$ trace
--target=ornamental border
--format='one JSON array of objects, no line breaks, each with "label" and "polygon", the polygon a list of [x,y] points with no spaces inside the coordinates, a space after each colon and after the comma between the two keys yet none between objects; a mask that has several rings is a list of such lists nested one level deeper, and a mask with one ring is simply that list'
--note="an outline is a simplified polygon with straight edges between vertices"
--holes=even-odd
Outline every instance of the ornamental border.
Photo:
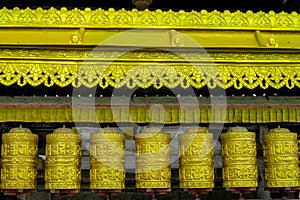
[{"label": "ornamental border", "polygon": [[35,87],[41,85],[48,87],[56,85],[62,87],[70,85],[74,87],[80,87],[82,86],[90,88],[98,86],[104,89],[110,86],[116,88],[120,88],[124,86],[130,88],[140,87],[145,89],[151,87],[158,89],[162,87],[174,88],[178,87],[187,88],[191,86],[198,89],[203,87],[214,88],[218,87],[226,89],[233,87],[237,89],[246,88],[250,89],[259,88],[267,89],[271,87],[277,89],[284,87],[291,89],[295,87],[300,87],[300,64],[218,64],[213,68],[209,65],[203,65],[199,64],[195,65],[189,65],[179,64],[175,65],[159,64],[135,65],[134,63],[128,64],[113,64],[109,65],[103,64],[96,64],[80,65],[80,63],[73,64],[69,63],[61,64],[63,63],[19,63],[12,61],[8,62],[0,63],[0,84],[7,86],[15,84],[21,86],[30,85]]},{"label": "ornamental border", "polygon": [[42,8],[32,9],[29,8],[23,9],[16,8],[12,9],[2,8],[0,11],[0,27],[25,27],[70,28],[78,27],[91,28],[101,28],[105,29],[112,28],[165,28],[188,29],[233,29],[254,30],[258,29],[263,30],[286,30],[297,31],[300,27],[300,14],[295,12],[289,13],[284,12],[276,13],[273,10],[267,13],[263,12],[252,13],[252,11],[242,12],[239,11],[231,12],[227,10],[223,12],[215,11],[209,12],[205,10],[187,12],[182,10],[177,12],[172,10],[166,11],[159,10],[151,11],[147,10],[139,11],[137,9],[127,10],[124,9],[118,10],[111,8],[107,10],[99,9],[93,10],[89,8],[82,10],[75,8],[71,10],[64,8],[59,9],[51,8],[47,10]]}]

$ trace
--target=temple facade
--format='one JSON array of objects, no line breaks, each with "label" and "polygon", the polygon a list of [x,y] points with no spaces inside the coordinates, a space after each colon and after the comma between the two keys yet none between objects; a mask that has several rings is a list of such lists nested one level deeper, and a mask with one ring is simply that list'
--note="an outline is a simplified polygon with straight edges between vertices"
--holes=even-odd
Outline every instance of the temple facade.
[{"label": "temple facade", "polygon": [[214,3],[196,4],[177,1],[167,7],[168,2],[144,1],[135,0],[127,4],[103,1],[101,6],[88,1],[85,5],[75,4],[70,8],[37,4],[33,2],[27,5],[10,3],[0,8],[0,80],[1,166],[0,199],[44,200],[73,199],[170,199],[174,200],[195,199],[297,199],[300,187],[299,174],[298,141],[300,114],[300,16],[297,12],[297,3],[288,1],[259,2],[240,5],[232,1],[223,9]]}]

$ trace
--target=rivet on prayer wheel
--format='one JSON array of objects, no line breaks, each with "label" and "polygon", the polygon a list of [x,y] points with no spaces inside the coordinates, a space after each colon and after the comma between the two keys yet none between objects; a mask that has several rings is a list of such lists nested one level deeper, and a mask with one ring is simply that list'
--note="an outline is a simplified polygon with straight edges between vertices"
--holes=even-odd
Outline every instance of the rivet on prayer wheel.
[{"label": "rivet on prayer wheel", "polygon": [[222,170],[223,182],[223,186],[227,188],[254,188],[258,186],[258,170],[256,162],[256,149],[255,132],[248,132],[247,128],[239,127],[235,127],[229,129],[227,133],[223,133],[221,136],[222,146],[222,160],[223,166]]},{"label": "rivet on prayer wheel", "polygon": [[74,130],[66,128],[61,128],[54,130],[54,132],[46,136],[46,159],[45,182],[45,189],[55,190],[64,189],[79,189],[81,180],[81,139],[79,135]]},{"label": "rivet on prayer wheel", "polygon": [[37,159],[38,149],[38,135],[31,133],[30,129],[22,128],[12,128],[9,133],[2,134],[2,149],[1,153],[2,157],[1,162],[1,189],[36,189],[37,185],[36,183],[37,175],[36,163]]},{"label": "rivet on prayer wheel", "polygon": [[171,180],[170,157],[170,134],[164,133],[156,128],[148,128],[141,133],[136,135],[136,155],[137,153],[136,162],[137,169],[136,172],[136,188],[143,189],[169,189],[171,186]]},{"label": "rivet on prayer wheel", "polygon": [[125,162],[124,155],[125,157],[125,136],[119,133],[118,133],[116,129],[108,128],[104,128],[99,132],[91,134],[90,157],[90,188],[95,190],[96,189],[123,189],[125,186],[125,170],[124,166]]},{"label": "rivet on prayer wheel", "polygon": [[179,135],[179,163],[180,167],[179,172],[180,188],[214,188],[214,162],[213,139],[213,134],[207,132],[207,129],[201,128],[197,128],[195,129],[190,129],[184,134]]},{"label": "rivet on prayer wheel", "polygon": [[269,188],[288,187],[298,187],[299,185],[298,153],[297,138],[297,134],[291,132],[287,129],[283,128],[277,128],[269,131],[269,133],[263,135],[263,139],[264,143],[263,148],[264,155],[265,173],[265,186]]}]

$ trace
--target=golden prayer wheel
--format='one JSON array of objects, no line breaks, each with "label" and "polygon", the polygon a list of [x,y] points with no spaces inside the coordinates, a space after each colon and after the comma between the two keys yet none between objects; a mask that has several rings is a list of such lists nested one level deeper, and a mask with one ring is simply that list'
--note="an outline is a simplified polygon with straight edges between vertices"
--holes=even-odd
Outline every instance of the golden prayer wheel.
[{"label": "golden prayer wheel", "polygon": [[37,185],[36,183],[37,175],[36,163],[37,159],[38,151],[38,135],[34,134],[28,129],[19,127],[21,128],[12,128],[9,133],[2,134],[2,149],[1,153],[2,157],[1,162],[1,189],[36,189]]},{"label": "golden prayer wheel", "polygon": [[118,133],[116,129],[108,128],[104,128],[99,132],[91,134],[90,153],[90,189],[123,189],[125,186],[125,171],[124,167],[125,161],[124,157],[125,155],[125,136],[119,133]]},{"label": "golden prayer wheel", "polygon": [[46,159],[45,182],[45,189],[79,189],[81,181],[81,139],[79,135],[74,130],[66,128],[61,128],[54,130],[54,132],[46,136]]},{"label": "golden prayer wheel", "polygon": [[214,162],[213,139],[213,134],[207,132],[207,129],[201,128],[197,128],[195,129],[190,129],[184,134],[179,135],[179,163],[180,167],[179,172],[180,188],[214,188]]},{"label": "golden prayer wheel", "polygon": [[258,170],[256,162],[256,149],[255,132],[248,132],[247,128],[239,127],[235,127],[229,129],[227,133],[223,133],[221,136],[222,146],[222,160],[223,166],[222,170],[223,182],[223,186],[227,188],[252,188],[258,186]]},{"label": "golden prayer wheel", "polygon": [[136,188],[143,189],[160,189],[167,189],[171,188],[171,180],[170,157],[170,135],[166,133],[160,132],[160,130],[155,128],[149,128],[144,130],[144,132],[136,135],[136,155],[137,153],[136,162],[137,169],[136,172]]},{"label": "golden prayer wheel", "polygon": [[287,129],[283,128],[272,129],[269,133],[263,135],[263,139],[264,143],[263,148],[264,155],[265,173],[265,179],[266,187],[270,188],[285,187],[298,187],[299,185],[298,151],[297,140],[297,134],[291,132]]}]

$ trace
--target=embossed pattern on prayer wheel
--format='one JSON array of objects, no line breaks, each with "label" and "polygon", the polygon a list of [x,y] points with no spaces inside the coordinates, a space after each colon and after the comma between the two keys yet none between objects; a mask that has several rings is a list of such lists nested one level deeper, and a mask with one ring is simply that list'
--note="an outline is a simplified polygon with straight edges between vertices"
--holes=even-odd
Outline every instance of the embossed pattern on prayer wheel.
[{"label": "embossed pattern on prayer wheel", "polygon": [[45,182],[45,189],[79,189],[81,180],[81,140],[80,136],[71,129],[65,128],[60,128],[55,130],[52,134],[48,134],[46,137],[46,159]]},{"label": "embossed pattern on prayer wheel", "polygon": [[263,135],[263,139],[264,143],[263,147],[265,170],[265,186],[269,188],[286,187],[298,187],[299,185],[298,153],[297,138],[297,134],[291,132],[287,129],[283,128],[277,128],[269,131],[269,133]]},{"label": "embossed pattern on prayer wheel", "polygon": [[125,186],[125,158],[124,160],[125,152],[125,136],[119,133],[118,133],[116,129],[108,128],[104,128],[99,132],[91,134],[90,157],[90,189],[123,189]]},{"label": "embossed pattern on prayer wheel", "polygon": [[170,157],[170,135],[162,132],[158,129],[154,128],[148,128],[142,133],[136,135],[136,155],[137,153],[136,162],[137,167],[136,172],[136,187],[141,189],[146,188],[153,188],[151,189],[160,188],[171,188],[171,180]]},{"label": "embossed pattern on prayer wheel", "polygon": [[229,129],[227,133],[223,133],[221,136],[222,146],[222,160],[223,166],[222,170],[223,182],[223,186],[227,188],[252,187],[258,187],[258,170],[256,162],[256,156],[257,152],[256,149],[255,132],[248,132],[247,128],[239,127],[235,127]]},{"label": "embossed pattern on prayer wheel", "polygon": [[30,129],[22,128],[12,128],[9,133],[2,134],[2,149],[1,153],[2,157],[1,161],[2,165],[1,170],[1,189],[36,189],[37,185],[36,183],[37,175],[37,171],[36,166],[38,150],[38,135],[31,133]]},{"label": "embossed pattern on prayer wheel", "polygon": [[189,129],[185,134],[179,135],[179,163],[180,167],[179,172],[180,188],[214,188],[214,162],[213,139],[213,133],[208,133],[206,129],[202,128]]}]

